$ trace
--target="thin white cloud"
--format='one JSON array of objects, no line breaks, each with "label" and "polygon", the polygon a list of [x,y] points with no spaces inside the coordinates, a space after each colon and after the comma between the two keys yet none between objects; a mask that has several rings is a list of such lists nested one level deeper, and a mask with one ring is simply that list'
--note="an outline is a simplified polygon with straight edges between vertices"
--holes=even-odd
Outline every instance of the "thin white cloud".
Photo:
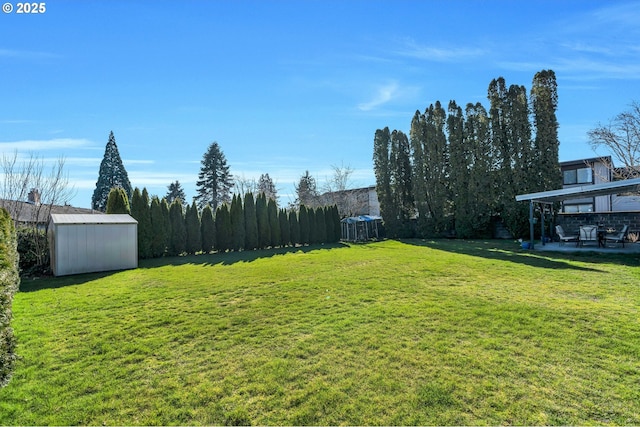
[{"label": "thin white cloud", "polygon": [[423,60],[438,62],[450,62],[480,57],[487,54],[486,49],[474,47],[440,46],[421,45],[411,38],[406,38],[402,47],[396,50],[396,54],[407,57]]},{"label": "thin white cloud", "polygon": [[371,100],[366,102],[358,104],[358,109],[362,111],[370,111],[392,100],[397,93],[399,88],[397,82],[393,82],[391,83],[377,88],[377,89]]},{"label": "thin white cloud", "polygon": [[0,58],[9,58],[34,60],[47,59],[51,59],[60,58],[60,55],[48,52],[36,51],[18,50],[4,49],[0,49]]},{"label": "thin white cloud", "polygon": [[26,140],[7,142],[0,142],[0,153],[4,152],[23,151],[38,151],[53,150],[68,149],[91,148],[95,145],[92,142],[86,139],[58,138],[45,140]]}]

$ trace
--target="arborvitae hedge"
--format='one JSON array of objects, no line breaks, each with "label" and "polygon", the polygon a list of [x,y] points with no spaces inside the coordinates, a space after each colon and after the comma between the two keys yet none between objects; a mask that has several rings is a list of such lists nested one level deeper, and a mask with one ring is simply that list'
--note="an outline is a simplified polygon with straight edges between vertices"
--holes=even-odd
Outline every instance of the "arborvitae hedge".
[{"label": "arborvitae hedge", "polygon": [[218,251],[223,252],[232,249],[232,233],[230,213],[226,203],[217,208],[215,220],[216,228],[216,248]]},{"label": "arborvitae hedge", "polygon": [[215,249],[216,239],[216,232],[214,219],[213,214],[211,207],[207,204],[202,211],[201,224],[202,249],[205,254],[210,252]]},{"label": "arborvitae hedge", "polygon": [[292,246],[299,244],[301,244],[300,235],[300,227],[296,210],[290,210],[289,213],[290,238]]},{"label": "arborvitae hedge", "polygon": [[14,367],[16,359],[15,348],[16,350],[16,343],[10,323],[12,316],[12,303],[13,297],[19,286],[17,240],[13,222],[8,212],[4,209],[0,207],[0,387],[5,386],[10,380]]},{"label": "arborvitae hedge", "polygon": [[180,199],[176,199],[171,205],[169,211],[169,215],[171,227],[171,233],[168,254],[171,256],[176,256],[185,252],[186,248],[186,230],[183,209]]},{"label": "arborvitae hedge", "polygon": [[146,188],[141,192],[137,186],[134,190],[131,202],[131,216],[138,221],[137,229],[138,237],[138,254],[139,258],[144,259],[152,257],[152,248],[153,233],[151,223],[151,218],[148,193]]},{"label": "arborvitae hedge", "polygon": [[264,193],[260,193],[256,199],[256,211],[258,231],[258,248],[263,249],[270,245],[271,241],[271,233],[269,225],[269,220],[267,206],[267,201]]},{"label": "arborvitae hedge", "polygon": [[200,218],[195,200],[190,207],[188,205],[185,216],[186,240],[186,252],[190,254],[194,254],[202,250],[201,229]]},{"label": "arborvitae hedge", "polygon": [[112,188],[108,196],[106,208],[106,214],[130,214],[131,211],[127,194],[123,188],[119,187],[115,188]]},{"label": "arborvitae hedge", "polygon": [[253,194],[248,192],[244,197],[244,206],[245,228],[245,250],[255,250],[258,246],[258,228],[256,212],[256,206]]},{"label": "arborvitae hedge", "polygon": [[280,241],[282,246],[286,246],[291,243],[290,232],[290,228],[288,215],[286,209],[281,209],[278,214],[280,229],[281,237]]},{"label": "arborvitae hedge", "polygon": [[245,249],[245,238],[246,236],[244,211],[242,204],[242,198],[238,195],[234,195],[232,201],[230,209],[230,215],[232,231],[232,249],[238,251]]},{"label": "arborvitae hedge", "polygon": [[151,201],[150,213],[151,227],[151,256],[155,258],[157,257],[161,257],[165,254],[167,243],[167,235],[170,234],[170,224],[166,220],[162,210],[162,206],[157,196],[154,196]]},{"label": "arborvitae hedge", "polygon": [[300,243],[303,244],[310,244],[310,229],[309,212],[305,205],[301,205],[299,211],[299,217]]},{"label": "arborvitae hedge", "polygon": [[270,198],[268,201],[267,208],[269,221],[270,237],[270,247],[277,247],[281,245],[280,226],[278,218],[278,209],[275,200]]}]

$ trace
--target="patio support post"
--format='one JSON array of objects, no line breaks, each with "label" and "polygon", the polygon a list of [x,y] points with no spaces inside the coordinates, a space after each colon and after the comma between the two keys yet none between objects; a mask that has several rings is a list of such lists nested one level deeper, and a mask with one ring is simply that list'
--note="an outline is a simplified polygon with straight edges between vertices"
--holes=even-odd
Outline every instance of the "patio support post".
[{"label": "patio support post", "polygon": [[534,249],[534,204],[533,200],[530,200],[529,216],[530,228],[530,249]]},{"label": "patio support post", "polygon": [[541,213],[541,241],[543,246],[545,246],[545,212],[544,212],[546,207],[545,204],[541,203],[540,205]]}]

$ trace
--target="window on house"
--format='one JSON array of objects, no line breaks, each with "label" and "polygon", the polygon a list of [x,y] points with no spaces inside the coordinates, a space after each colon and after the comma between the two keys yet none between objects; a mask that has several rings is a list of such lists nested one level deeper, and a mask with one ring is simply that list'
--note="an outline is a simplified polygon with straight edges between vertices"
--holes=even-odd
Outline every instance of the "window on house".
[{"label": "window on house", "polygon": [[580,204],[567,204],[563,205],[563,211],[566,213],[579,213],[592,212],[594,211],[594,207],[593,203],[584,203]]},{"label": "window on house", "polygon": [[582,169],[566,170],[563,172],[564,182],[565,185],[578,184],[588,184],[593,183],[593,177],[591,168],[580,168]]}]

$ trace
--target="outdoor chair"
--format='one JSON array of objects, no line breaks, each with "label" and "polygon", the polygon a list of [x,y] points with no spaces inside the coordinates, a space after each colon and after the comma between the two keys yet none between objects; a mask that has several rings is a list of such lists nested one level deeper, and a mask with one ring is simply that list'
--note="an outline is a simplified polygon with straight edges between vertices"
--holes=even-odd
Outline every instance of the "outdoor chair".
[{"label": "outdoor chair", "polygon": [[585,242],[598,242],[597,231],[597,226],[593,225],[589,225],[587,226],[580,226],[578,245],[583,246]]},{"label": "outdoor chair", "polygon": [[556,225],[555,229],[558,236],[562,245],[566,242],[577,242],[579,236],[575,235],[566,235],[565,231],[561,225]]},{"label": "outdoor chair", "polygon": [[629,227],[628,225],[625,225],[622,230],[618,233],[614,235],[604,237],[607,242],[617,243],[621,243],[623,248],[624,248],[625,240],[626,240]]}]

